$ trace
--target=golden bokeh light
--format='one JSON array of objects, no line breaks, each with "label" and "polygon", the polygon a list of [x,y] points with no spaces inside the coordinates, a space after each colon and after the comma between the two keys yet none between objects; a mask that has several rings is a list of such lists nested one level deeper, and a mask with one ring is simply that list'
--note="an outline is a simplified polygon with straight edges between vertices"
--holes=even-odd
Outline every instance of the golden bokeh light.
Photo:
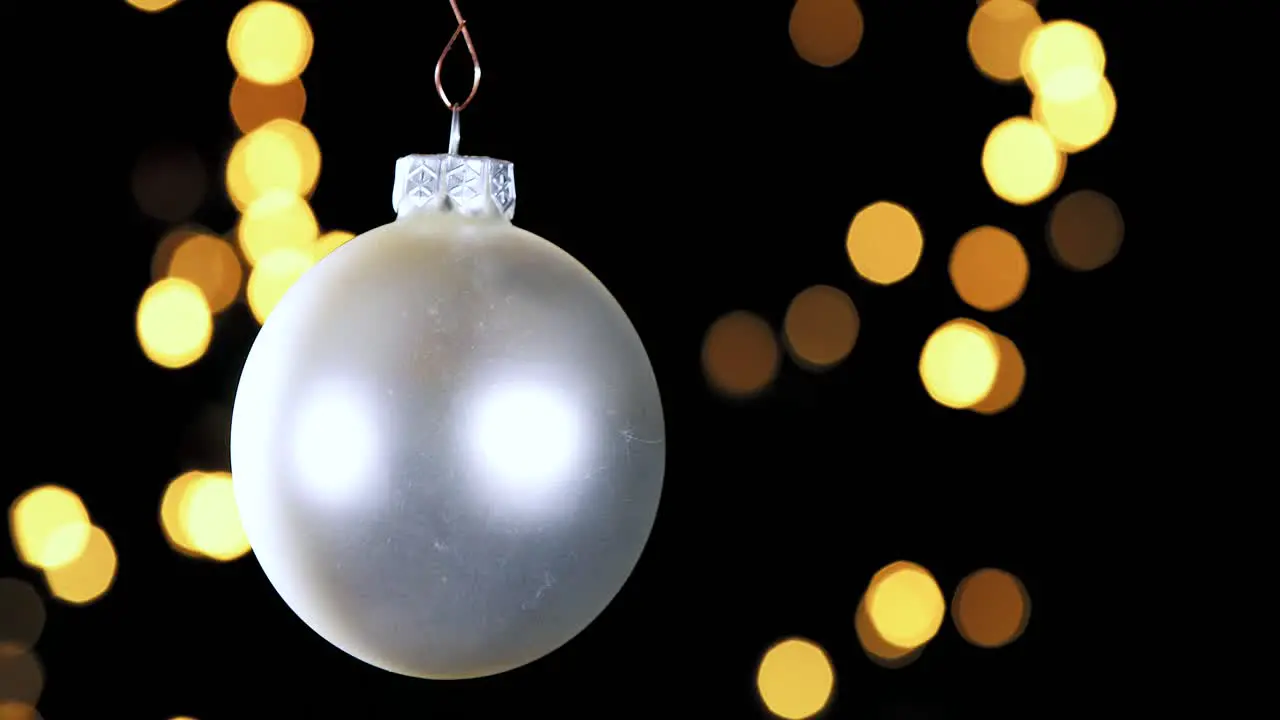
[{"label": "golden bokeh light", "polygon": [[327,232],[320,236],[317,241],[313,246],[314,255],[317,261],[328,255],[338,248],[355,237],[355,234],[345,231],[336,230]]},{"label": "golden bokeh light", "polygon": [[997,196],[1010,203],[1018,205],[1030,205],[1046,197],[1057,189],[1061,182],[1065,171],[1066,160],[1053,137],[1044,127],[1028,117],[1015,117],[1002,122],[991,131],[983,148],[982,168],[990,187]]},{"label": "golden bokeh light", "polygon": [[1114,123],[1117,110],[1117,100],[1110,82],[1104,76],[1093,92],[1075,100],[1066,102],[1050,100],[1040,96],[1033,98],[1032,117],[1046,129],[1065,153],[1077,153],[1095,145],[1109,134]]},{"label": "golden bokeh light", "polygon": [[235,499],[231,474],[224,472],[202,473],[191,482],[181,501],[179,522],[185,532],[185,538],[200,554],[212,559],[225,562],[237,559],[249,552],[250,545],[242,527]]},{"label": "golden bokeh light", "polygon": [[1111,262],[1118,253],[1124,238],[1124,222],[1118,207],[1109,197],[1093,190],[1080,190],[1061,198],[1051,212],[1047,234],[1052,255],[1061,265],[1069,269],[1081,271],[1095,270]]},{"label": "golden bokeh light", "polygon": [[226,163],[225,178],[227,192],[234,205],[242,211],[265,195],[278,192],[304,196],[313,190],[318,179],[320,168],[320,151],[313,135],[308,129],[292,121],[281,119],[274,119],[239,139],[232,148]]},{"label": "golden bokeh light", "polygon": [[190,281],[201,289],[213,313],[218,313],[230,306],[239,293],[243,275],[241,264],[232,245],[220,237],[203,234],[194,234],[186,237],[174,250],[169,262],[168,275]]},{"label": "golden bokeh light", "polygon": [[919,372],[926,390],[932,399],[944,406],[955,409],[968,409],[981,402],[993,389],[999,367],[999,350],[992,333],[982,325],[972,320],[959,319],[945,323],[933,332],[925,343],[919,362]]},{"label": "golden bokeh light", "polygon": [[904,648],[893,645],[883,638],[873,624],[866,610],[865,592],[858,604],[855,614],[855,631],[860,645],[870,660],[883,667],[894,669],[905,667],[919,658],[923,651],[923,645],[912,648]]},{"label": "golden bokeh light", "polygon": [[834,669],[825,651],[814,642],[793,637],[778,643],[771,647],[762,658],[757,673],[757,688],[765,707],[776,716],[790,720],[799,720],[817,715],[829,703],[834,687]]},{"label": "golden bokeh light", "polygon": [[846,252],[856,272],[865,279],[876,284],[887,285],[901,281],[912,273],[919,263],[923,249],[923,233],[914,216],[903,206],[887,201],[878,201],[867,206],[857,213],[850,224],[846,239]]},{"label": "golden bokeh light", "polygon": [[762,391],[772,383],[778,373],[781,357],[774,331],[765,320],[748,311],[734,311],[719,318],[710,326],[704,339],[701,357],[704,373],[711,387],[723,395],[735,397],[747,397]]},{"label": "golden bokeh light", "polygon": [[89,540],[82,554],[68,565],[45,570],[45,578],[51,594],[55,597],[70,604],[81,605],[92,603],[104,595],[110,588],[116,576],[118,562],[114,545],[105,531],[100,527],[92,526]]},{"label": "golden bokeh light", "polygon": [[995,379],[989,392],[969,409],[984,415],[993,415],[1004,411],[1016,404],[1024,388],[1026,377],[1026,369],[1025,362],[1020,350],[1010,338],[994,333],[990,333],[998,349],[998,364]]},{"label": "golden bokeh light", "polygon": [[875,574],[865,594],[866,611],[875,630],[888,644],[905,649],[919,648],[934,639],[946,616],[946,601],[934,577],[920,565],[900,560],[887,566]]},{"label": "golden bokeh light", "polygon": [[251,272],[246,291],[247,300],[252,313],[259,323],[264,323],[271,312],[283,298],[287,292],[316,262],[314,254],[310,250],[287,247],[273,250],[263,257]]},{"label": "golden bokeh light", "polygon": [[212,310],[201,288],[189,280],[176,277],[168,277],[153,283],[144,293],[139,303],[136,318],[136,332],[141,347],[146,357],[159,366],[170,369],[186,367],[199,359],[208,349],[212,335]]},{"label": "golden bokeh light", "polygon": [[[44,670],[38,658],[34,652],[22,650],[16,646],[0,643],[0,711],[7,713],[16,718],[24,718],[21,713],[37,704],[44,688]],[[0,715],[0,720],[4,720],[5,715]]]},{"label": "golden bokeh light", "polygon": [[0,720],[41,720],[40,716],[33,706],[22,702],[0,700]]},{"label": "golden bokeh light", "polygon": [[90,516],[80,497],[69,489],[56,485],[42,485],[23,493],[11,504],[9,514],[10,529],[15,549],[20,559],[29,566],[45,569],[61,567],[72,563],[84,553],[90,540],[91,532]]},{"label": "golden bokeh light", "polygon": [[963,301],[977,309],[992,312],[1006,308],[1018,300],[1026,288],[1029,274],[1029,261],[1021,243],[1010,233],[997,227],[983,226],[969,231],[957,241],[950,256],[948,270],[954,289]]},{"label": "golden bokeh light", "polygon": [[137,9],[150,13],[154,13],[162,11],[175,5],[181,0],[125,0],[128,4]]},{"label": "golden bokeh light", "polygon": [[306,91],[300,77],[279,85],[261,85],[241,76],[236,77],[230,95],[230,110],[237,128],[243,133],[249,133],[273,120],[280,119],[300,123],[305,112],[307,97]]},{"label": "golden bokeh light", "polygon": [[970,55],[976,67],[987,77],[1002,82],[1012,82],[1022,79],[1021,60],[1023,47],[1031,33],[1042,24],[1041,18],[1033,5],[1025,0],[988,0],[978,6],[969,26],[967,40]]},{"label": "golden bokeh light", "polygon": [[319,237],[319,227],[312,209],[305,199],[289,192],[277,190],[265,194],[246,207],[237,229],[240,249],[246,261],[251,265],[257,265],[263,257],[276,250],[291,249],[305,252],[309,256],[313,254],[312,246]]},{"label": "golden bokeh light", "polygon": [[182,554],[192,557],[198,557],[204,555],[190,538],[185,524],[184,507],[191,488],[205,473],[198,471],[189,471],[173,479],[166,488],[161,500],[160,521],[163,533],[172,548]]},{"label": "golden bokeh light", "polygon": [[40,595],[30,583],[16,578],[0,578],[0,646],[8,647],[20,652],[26,652],[32,649],[41,636],[47,617],[46,609]]},{"label": "golden bokeh light", "polygon": [[813,369],[829,368],[843,361],[850,353],[856,341],[860,326],[860,318],[851,298],[841,290],[827,285],[815,285],[797,294],[788,307],[783,324],[783,333],[788,351],[798,364]]},{"label": "golden bokeh light", "polygon": [[311,58],[314,42],[312,30],[303,13],[291,5],[271,0],[259,0],[246,6],[235,16],[228,34],[227,49],[231,62],[238,73],[254,82],[265,85],[280,85],[296,78],[304,71]]},{"label": "golden bokeh light", "polygon": [[971,644],[985,648],[999,648],[1012,642],[1022,635],[1030,619],[1031,604],[1029,596],[1022,582],[1015,576],[1003,570],[987,568],[976,571],[962,580],[955,593],[952,608],[952,618],[960,634]]},{"label": "golden bokeh light", "polygon": [[789,25],[790,38],[797,53],[803,60],[819,67],[835,67],[848,61],[858,51],[864,32],[864,20],[859,6],[855,0],[797,0],[791,13]]},{"label": "golden bokeh light", "polygon": [[1041,25],[1032,32],[1024,45],[1020,62],[1023,78],[1034,94],[1052,102],[1071,103],[1094,93],[1105,75],[1106,55],[1100,38],[1094,30],[1078,22],[1067,20],[1056,20]]}]

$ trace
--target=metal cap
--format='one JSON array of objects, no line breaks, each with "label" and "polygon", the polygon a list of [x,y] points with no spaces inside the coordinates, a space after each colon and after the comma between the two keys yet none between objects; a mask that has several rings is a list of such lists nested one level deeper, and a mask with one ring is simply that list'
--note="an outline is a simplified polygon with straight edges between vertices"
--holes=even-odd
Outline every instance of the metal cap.
[{"label": "metal cap", "polygon": [[493,158],[444,154],[430,155],[411,155],[400,158],[396,164],[392,203],[399,218],[418,211],[455,212],[471,216],[501,216],[509,219],[513,217],[516,199],[513,163]]}]

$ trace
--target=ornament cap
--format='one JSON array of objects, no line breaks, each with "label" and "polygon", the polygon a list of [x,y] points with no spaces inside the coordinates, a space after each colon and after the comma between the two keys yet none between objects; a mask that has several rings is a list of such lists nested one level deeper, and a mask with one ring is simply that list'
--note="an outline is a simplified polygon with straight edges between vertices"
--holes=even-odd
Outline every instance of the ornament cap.
[{"label": "ornament cap", "polygon": [[514,166],[508,161],[485,157],[450,154],[410,155],[400,158],[396,164],[392,203],[400,219],[417,212],[454,212],[469,216],[513,218],[515,206]]}]

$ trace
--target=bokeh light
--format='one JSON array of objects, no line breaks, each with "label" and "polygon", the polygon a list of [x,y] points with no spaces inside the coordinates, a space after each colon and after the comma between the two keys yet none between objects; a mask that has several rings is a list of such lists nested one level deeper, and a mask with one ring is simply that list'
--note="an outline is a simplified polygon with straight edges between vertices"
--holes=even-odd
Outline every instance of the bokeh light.
[{"label": "bokeh light", "polygon": [[278,192],[305,197],[313,190],[318,179],[321,159],[319,147],[310,131],[292,120],[274,119],[239,139],[233,147],[227,159],[225,179],[227,192],[234,205],[242,211],[264,196]]},{"label": "bokeh light", "polygon": [[958,240],[953,249],[949,261],[949,274],[954,288],[962,300],[972,307],[989,312],[1001,310],[1011,305],[1020,298],[1027,285],[1029,272],[1029,262],[1021,243],[1010,233],[997,227],[983,226],[969,231]]},{"label": "bokeh light", "polygon": [[[0,578],[0,645],[23,652],[30,651],[39,639],[44,627],[47,616],[43,601],[34,587],[28,582],[15,578]],[[8,699],[0,695],[0,700]]]},{"label": "bokeh light", "polygon": [[328,255],[338,248],[355,237],[354,233],[338,230],[327,232],[320,236],[317,241],[313,246],[313,253],[317,261]]},{"label": "bokeh light", "polygon": [[1095,270],[1111,262],[1117,255],[1123,242],[1125,228],[1123,218],[1116,203],[1104,194],[1091,190],[1080,190],[1065,196],[1058,201],[1051,212],[1047,232],[1051,253],[1057,262],[1068,269],[1083,271]]},{"label": "bokeh light", "polygon": [[860,645],[869,659],[883,667],[895,669],[907,666],[920,657],[923,651],[924,644],[913,648],[903,648],[892,644],[884,639],[871,621],[866,609],[866,593],[860,598],[855,614],[855,632]]},{"label": "bokeh light", "polygon": [[910,275],[918,265],[923,249],[923,234],[914,216],[903,206],[887,201],[879,201],[866,206],[855,215],[848,230],[846,240],[846,252],[856,272],[865,279],[876,284],[886,285],[898,282]]},{"label": "bokeh light", "polygon": [[288,249],[301,251],[311,257],[313,253],[312,246],[318,238],[319,228],[314,213],[306,200],[290,192],[276,190],[266,194],[256,200],[245,209],[237,229],[239,245],[246,262],[255,266],[263,258],[274,251]]},{"label": "bokeh light", "polygon": [[1022,79],[1021,60],[1024,45],[1033,31],[1041,25],[1041,18],[1033,5],[1024,0],[987,0],[978,6],[969,26],[967,40],[970,55],[976,67],[987,77],[1000,82],[1013,82]]},{"label": "bokeh light", "polygon": [[187,280],[199,287],[203,293],[213,313],[218,313],[230,306],[239,293],[243,277],[240,261],[233,246],[221,237],[205,234],[193,234],[188,236],[175,248],[169,261],[168,276]]},{"label": "bokeh light", "polygon": [[245,6],[234,18],[227,39],[227,51],[233,65],[239,74],[254,82],[265,85],[280,85],[296,78],[304,71],[311,58],[314,42],[312,30],[303,13],[291,5],[270,0],[262,0]]},{"label": "bokeh light", "polygon": [[1035,95],[1054,102],[1071,103],[1094,93],[1105,75],[1106,55],[1100,38],[1094,30],[1078,22],[1067,20],[1056,20],[1041,25],[1032,32],[1025,43],[1020,62],[1024,80]]},{"label": "bokeh light", "polygon": [[16,713],[15,717],[23,717],[20,713],[35,706],[38,702],[44,687],[44,670],[36,654],[11,645],[0,644],[0,705],[5,712]]},{"label": "bokeh light", "polygon": [[971,408],[987,396],[994,385],[999,367],[999,350],[991,332],[979,323],[964,318],[947,322],[935,330],[924,344],[919,363],[919,372],[927,392],[938,404],[955,409]]},{"label": "bokeh light", "polygon": [[774,380],[779,369],[781,354],[773,330],[765,320],[748,311],[734,311],[719,318],[710,326],[704,339],[701,357],[704,373],[711,387],[723,395],[741,398],[756,394],[768,387]]},{"label": "bokeh light", "polygon": [[1015,117],[1002,122],[991,131],[983,148],[982,167],[988,183],[996,195],[1007,202],[1018,205],[1030,205],[1046,197],[1058,188],[1064,175],[1066,160],[1053,137],[1044,127],[1027,117]]},{"label": "bokeh light", "polygon": [[793,637],[776,644],[765,653],[760,662],[757,674],[757,688],[765,707],[776,716],[793,720],[812,717],[821,711],[830,700],[834,687],[834,669],[825,651],[814,642]]},{"label": "bokeh light", "polygon": [[180,0],[126,0],[128,4],[137,9],[150,13],[160,12],[177,4]]},{"label": "bokeh light", "polygon": [[855,0],[797,0],[791,12],[789,27],[790,38],[797,53],[804,61],[820,67],[835,67],[848,61],[858,51],[864,32],[864,20],[859,6]]},{"label": "bokeh light", "polygon": [[182,554],[192,557],[202,557],[203,554],[190,538],[187,530],[184,509],[190,490],[197,480],[205,475],[200,471],[189,471],[175,478],[168,484],[162,497],[160,511],[160,520],[162,529],[167,540],[172,548]]},{"label": "bokeh light", "polygon": [[308,249],[280,248],[270,252],[255,266],[250,275],[246,294],[250,310],[259,323],[263,323],[287,292],[316,262],[314,254]]},{"label": "bokeh light", "polygon": [[183,537],[198,553],[208,558],[224,562],[238,559],[250,551],[250,545],[242,527],[235,499],[231,474],[224,472],[201,473],[191,481],[182,497],[179,512],[179,523],[184,532]]},{"label": "bokeh light", "polygon": [[788,307],[783,324],[783,333],[790,356],[799,364],[810,369],[823,369],[832,367],[845,359],[853,349],[860,327],[860,318],[850,297],[839,289],[825,285],[815,285],[797,294]]},{"label": "bokeh light", "polygon": [[998,363],[996,375],[991,388],[983,398],[971,406],[971,410],[984,415],[994,415],[1009,409],[1018,401],[1024,388],[1026,377],[1026,369],[1025,362],[1020,350],[1010,338],[996,333],[990,333],[998,350]]},{"label": "bokeh light", "polygon": [[136,320],[136,332],[141,347],[146,357],[159,366],[171,369],[186,367],[199,359],[208,349],[212,335],[212,310],[201,288],[187,279],[168,277],[153,283],[144,293],[138,305]]},{"label": "bokeh light", "polygon": [[1020,637],[1029,622],[1031,609],[1030,598],[1022,582],[1012,574],[999,569],[985,568],[970,574],[957,587],[952,606],[952,617],[958,631],[969,642],[982,648],[996,648],[1004,646]]},{"label": "bokeh light", "polygon": [[188,147],[163,145],[148,149],[137,160],[132,177],[132,192],[140,210],[148,216],[173,223],[185,221],[203,204],[208,187],[207,172],[204,163],[196,152]]},{"label": "bokeh light", "polygon": [[237,128],[243,133],[249,133],[273,120],[280,119],[300,123],[305,112],[307,97],[305,87],[299,77],[279,85],[262,85],[237,75],[230,94],[230,110]]},{"label": "bokeh light", "polygon": [[1033,99],[1032,117],[1048,131],[1063,151],[1069,153],[1080,152],[1098,143],[1110,133],[1117,113],[1117,100],[1110,82],[1104,77],[1100,81],[1093,92],[1072,101],[1057,101],[1038,96]]},{"label": "bokeh light", "polygon": [[115,579],[118,561],[114,546],[110,538],[102,528],[92,525],[88,542],[82,554],[69,564],[45,570],[45,577],[50,593],[58,599],[70,604],[81,605],[92,603],[107,593]]},{"label": "bokeh light", "polygon": [[874,576],[865,594],[866,611],[875,630],[888,644],[905,649],[913,649],[923,646],[935,637],[946,617],[946,601],[933,575],[919,565],[904,561],[898,561],[883,568]]},{"label": "bokeh light", "polygon": [[26,703],[11,701],[0,700],[0,720],[43,720],[34,707]]},{"label": "bokeh light", "polygon": [[29,566],[45,569],[64,566],[73,562],[85,552],[91,536],[90,516],[80,497],[69,489],[56,485],[42,485],[20,495],[10,506],[10,529],[15,549],[20,559]]}]

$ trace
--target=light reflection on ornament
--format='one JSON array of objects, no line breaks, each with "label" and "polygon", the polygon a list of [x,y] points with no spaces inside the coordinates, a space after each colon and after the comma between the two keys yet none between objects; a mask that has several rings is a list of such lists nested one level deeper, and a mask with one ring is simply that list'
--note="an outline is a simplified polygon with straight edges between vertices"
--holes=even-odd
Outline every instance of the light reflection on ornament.
[{"label": "light reflection on ornament", "polygon": [[372,496],[365,486],[379,476],[380,434],[373,412],[366,401],[368,394],[347,386],[336,383],[317,391],[300,412],[291,444],[298,475],[305,485],[302,493],[306,499],[333,506],[340,506]]}]

